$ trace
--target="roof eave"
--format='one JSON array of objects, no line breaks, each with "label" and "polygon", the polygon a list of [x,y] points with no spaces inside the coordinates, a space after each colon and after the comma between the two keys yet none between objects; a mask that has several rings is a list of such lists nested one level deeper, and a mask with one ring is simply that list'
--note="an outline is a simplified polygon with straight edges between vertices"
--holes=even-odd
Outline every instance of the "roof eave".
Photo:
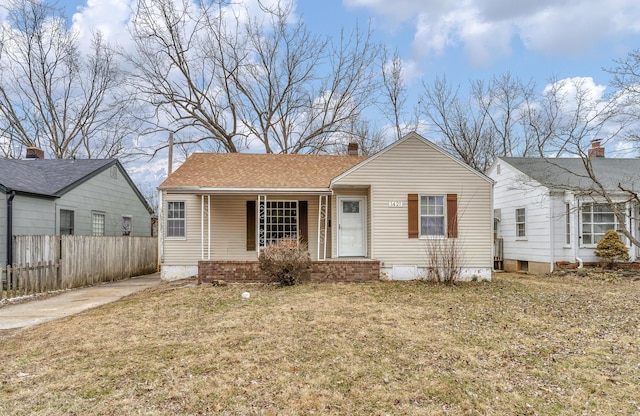
[{"label": "roof eave", "polygon": [[329,188],[255,188],[229,187],[209,187],[187,186],[174,186],[170,187],[160,187],[159,189],[162,191],[177,193],[195,193],[218,194],[296,194],[319,195],[332,194],[332,190]]}]

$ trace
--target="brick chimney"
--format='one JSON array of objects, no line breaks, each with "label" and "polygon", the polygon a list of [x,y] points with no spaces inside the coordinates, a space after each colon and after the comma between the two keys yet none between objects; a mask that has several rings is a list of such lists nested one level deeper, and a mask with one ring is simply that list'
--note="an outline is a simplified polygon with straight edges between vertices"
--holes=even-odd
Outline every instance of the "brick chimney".
[{"label": "brick chimney", "polygon": [[43,159],[45,158],[44,151],[41,149],[37,147],[28,147],[26,150],[26,156],[25,154],[26,159]]},{"label": "brick chimney", "polygon": [[354,142],[350,142],[348,145],[348,155],[351,156],[357,156],[358,154],[358,143]]},{"label": "brick chimney", "polygon": [[598,140],[593,140],[591,144],[592,146],[588,151],[588,157],[591,158],[604,158],[605,156],[605,149],[604,147],[600,147],[600,141]]}]

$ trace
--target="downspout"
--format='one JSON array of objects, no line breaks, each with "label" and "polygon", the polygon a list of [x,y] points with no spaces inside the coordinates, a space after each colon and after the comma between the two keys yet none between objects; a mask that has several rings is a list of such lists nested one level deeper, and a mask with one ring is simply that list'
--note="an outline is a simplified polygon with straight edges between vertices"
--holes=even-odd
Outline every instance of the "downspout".
[{"label": "downspout", "polygon": [[158,189],[158,201],[157,224],[158,252],[158,258],[157,271],[161,272],[161,267],[164,262],[164,225],[163,227],[164,219],[164,210],[163,191]]},{"label": "downspout", "polygon": [[553,273],[554,269],[555,257],[555,246],[554,241],[555,243],[554,220],[554,212],[553,208],[555,201],[554,196],[550,191],[549,195],[549,199],[550,203],[549,208],[549,213],[550,247],[550,268],[549,273]]},{"label": "downspout", "polygon": [[580,237],[581,233],[580,232],[580,204],[578,199],[574,197],[575,200],[576,210],[574,230],[576,230],[576,238],[574,239],[575,251],[574,255],[575,259],[578,263],[578,267],[579,269],[583,268],[583,260],[579,256],[579,250],[581,242]]},{"label": "downspout", "polygon": [[16,195],[16,191],[12,190],[9,197],[7,201],[7,254],[7,266],[13,263],[12,247],[13,227],[13,200]]}]

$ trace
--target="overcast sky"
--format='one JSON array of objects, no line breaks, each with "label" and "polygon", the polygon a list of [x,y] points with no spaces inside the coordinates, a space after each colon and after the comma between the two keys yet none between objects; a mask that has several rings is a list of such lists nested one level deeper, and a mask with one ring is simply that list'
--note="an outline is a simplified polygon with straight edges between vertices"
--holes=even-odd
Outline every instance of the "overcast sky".
[{"label": "overcast sky", "polygon": [[[422,80],[428,83],[437,75],[445,74],[449,80],[464,84],[473,79],[487,79],[508,71],[523,80],[534,79],[542,92],[549,77],[560,79],[580,77],[591,78],[594,88],[604,92],[609,76],[601,68],[613,66],[613,60],[623,58],[632,50],[640,47],[640,0],[634,0],[395,0],[297,0],[296,13],[304,19],[312,31],[319,34],[337,34],[341,27],[348,29],[371,22],[377,39],[383,42],[391,49],[398,49],[404,62],[409,88],[420,88]],[[126,45],[128,41],[125,27],[128,21],[133,0],[67,0],[58,2],[72,18],[76,28],[87,34],[98,28],[108,41]],[[138,183],[148,182],[155,183],[163,177],[166,161],[158,159],[146,165],[132,168],[132,175]]]}]

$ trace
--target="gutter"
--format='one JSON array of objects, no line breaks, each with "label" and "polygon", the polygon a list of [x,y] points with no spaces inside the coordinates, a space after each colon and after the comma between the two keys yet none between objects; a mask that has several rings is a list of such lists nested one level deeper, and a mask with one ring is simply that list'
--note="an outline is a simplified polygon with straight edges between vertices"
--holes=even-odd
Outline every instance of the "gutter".
[{"label": "gutter", "polygon": [[13,200],[16,195],[16,191],[12,190],[9,197],[7,201],[7,245],[6,243],[7,251],[7,266],[13,264],[13,257],[12,253],[13,249],[12,245],[13,239]]},{"label": "gutter", "polygon": [[215,188],[191,186],[186,186],[184,187],[159,187],[158,189],[167,193],[185,193],[208,194],[282,194],[303,194],[318,195],[323,194],[330,195],[334,192],[329,188]]}]

